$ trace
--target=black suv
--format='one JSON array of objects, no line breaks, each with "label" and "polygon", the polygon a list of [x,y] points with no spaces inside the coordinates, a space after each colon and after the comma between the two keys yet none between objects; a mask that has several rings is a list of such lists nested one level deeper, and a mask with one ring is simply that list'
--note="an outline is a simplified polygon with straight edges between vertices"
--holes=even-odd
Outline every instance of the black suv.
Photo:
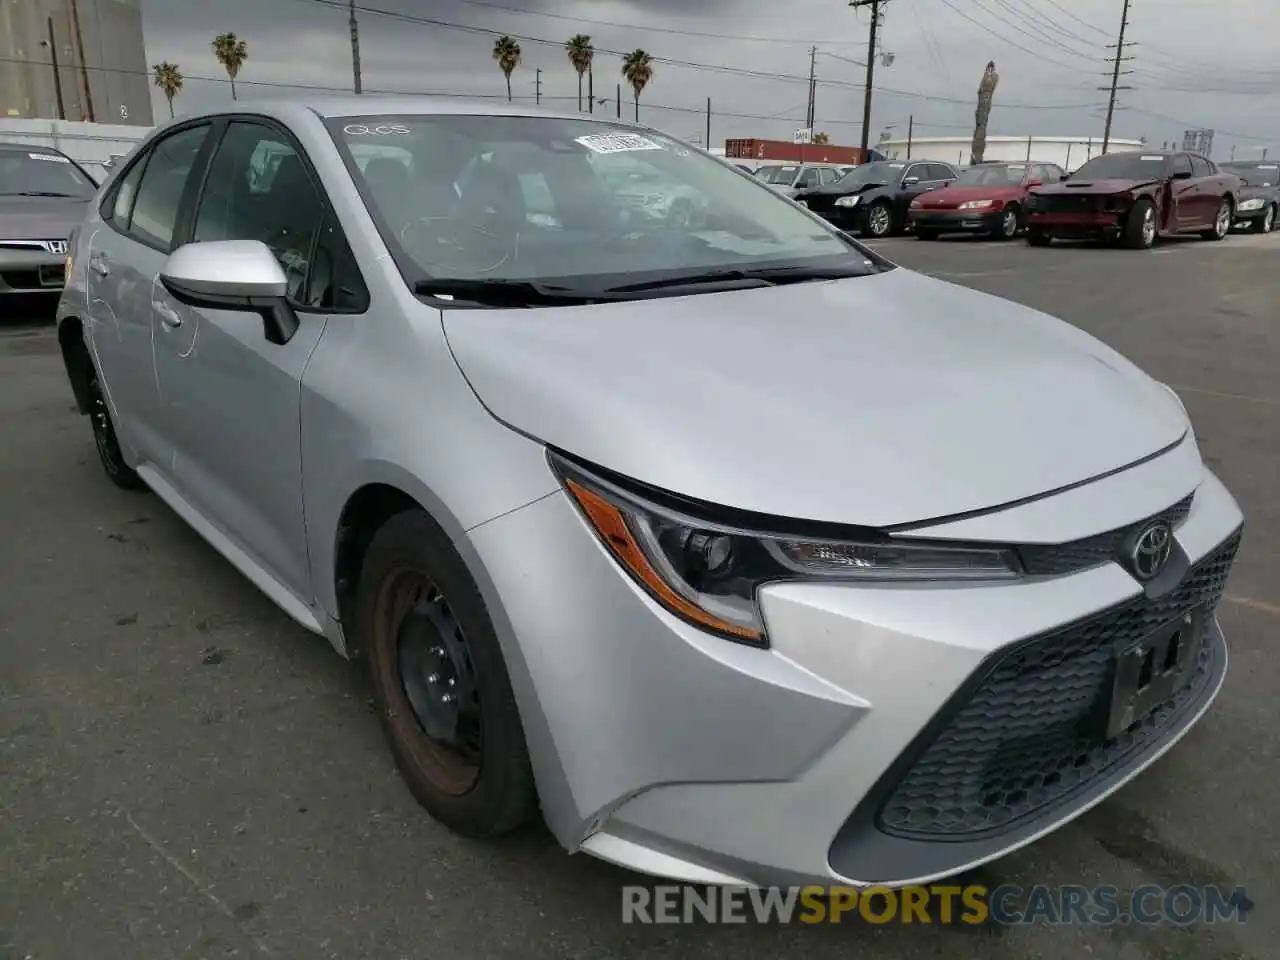
[{"label": "black suv", "polygon": [[913,199],[923,193],[946,185],[957,177],[957,170],[948,163],[924,160],[902,161],[873,161],[859,166],[832,184],[798,192],[794,198],[840,229],[870,237],[882,237],[900,233],[907,225],[907,211]]}]

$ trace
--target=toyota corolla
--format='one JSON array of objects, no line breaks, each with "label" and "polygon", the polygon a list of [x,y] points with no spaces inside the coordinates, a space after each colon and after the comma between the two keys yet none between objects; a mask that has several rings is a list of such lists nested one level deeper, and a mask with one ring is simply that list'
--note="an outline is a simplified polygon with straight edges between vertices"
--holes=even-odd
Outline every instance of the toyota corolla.
[{"label": "toyota corolla", "polygon": [[[236,106],[164,124],[116,171],[79,231],[58,330],[71,385],[113,483],[150,488],[300,624],[366,663],[382,723],[407,785],[435,818],[467,836],[497,836],[540,814],[563,846],[659,876],[731,884],[906,884],[947,876],[1007,853],[1070,821],[1152,764],[1202,716],[1222,686],[1228,653],[1215,613],[1239,543],[1242,515],[1203,459],[1177,394],[1080,330],[1033,310],[896,267],[761,183],[666,135],[619,122],[489,103],[369,98]],[[697,197],[692,218],[646,217],[610,188],[609,166],[644,171],[666,192]]]}]

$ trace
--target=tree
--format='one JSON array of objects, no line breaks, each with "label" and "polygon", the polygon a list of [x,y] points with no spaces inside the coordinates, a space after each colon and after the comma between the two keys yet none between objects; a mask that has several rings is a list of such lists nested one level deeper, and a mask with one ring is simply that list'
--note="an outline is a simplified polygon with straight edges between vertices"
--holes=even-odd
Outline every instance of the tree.
[{"label": "tree", "polygon": [[828,145],[830,142],[830,138],[828,134],[824,132],[818,132],[812,135],[812,143],[816,145]]},{"label": "tree", "polygon": [[166,60],[153,66],[154,85],[162,90],[167,100],[171,119],[174,117],[173,101],[175,96],[182,91],[184,83],[184,77],[178,66]]},{"label": "tree", "polygon": [[519,43],[505,35],[496,40],[493,49],[492,56],[505,76],[509,103],[512,99],[511,82],[511,76],[514,70],[521,62],[521,49]]},{"label": "tree", "polygon": [[232,31],[216,36],[212,43],[212,47],[216,58],[226,71],[231,82],[233,100],[237,99],[235,81],[248,55],[246,42],[238,39]]},{"label": "tree", "polygon": [[565,47],[568,57],[578,76],[578,110],[582,111],[583,99],[583,77],[592,66],[594,54],[594,49],[589,35],[577,34],[570,38]]},{"label": "tree", "polygon": [[640,94],[653,79],[652,57],[642,49],[637,49],[624,58],[621,70],[623,76],[633,89],[635,98],[635,114],[637,122],[639,118],[639,104]]},{"label": "tree", "polygon": [[994,96],[999,79],[994,62],[990,61],[986,66],[978,89],[977,104],[975,115],[975,125],[971,148],[970,164],[981,163],[984,158],[988,125]]}]

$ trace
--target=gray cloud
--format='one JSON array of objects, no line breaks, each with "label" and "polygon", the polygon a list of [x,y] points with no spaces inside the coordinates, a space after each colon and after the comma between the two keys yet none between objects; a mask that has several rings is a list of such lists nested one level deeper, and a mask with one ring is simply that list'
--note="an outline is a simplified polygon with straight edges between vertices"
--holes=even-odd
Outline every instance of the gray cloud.
[{"label": "gray cloud", "polygon": [[[505,84],[489,52],[496,30],[522,37],[523,63],[512,78],[515,95],[532,99],[540,68],[544,103],[576,106],[577,80],[562,50],[563,40],[577,31],[591,35],[598,49],[595,92],[612,100],[620,81],[618,57],[609,53],[642,47],[658,59],[652,86],[641,97],[641,118],[677,136],[702,136],[706,98],[712,98],[712,142],[731,136],[788,137],[805,113],[810,42],[818,45],[817,125],[839,143],[859,141],[867,18],[842,4],[788,4],[770,0],[490,0],[470,3],[460,0],[358,0],[359,5],[442,21],[450,26],[417,24],[365,12],[360,15],[365,89],[505,96]],[[1101,135],[1108,42],[1119,17],[1110,0],[949,0],[895,0],[887,6],[881,51],[894,54],[893,66],[877,68],[872,140],[888,125],[902,131],[912,116],[919,133],[966,135],[971,127],[974,91],[986,60],[995,59],[1001,74],[991,133]],[[1280,6],[1268,0],[1234,0],[1230,19],[1213,0],[1165,0],[1158,6],[1137,4],[1131,17],[1132,60],[1114,130],[1117,136],[1147,136],[1153,143],[1179,136],[1187,126],[1215,126],[1220,157],[1231,145],[1264,140],[1280,150],[1280,67],[1274,66],[1274,38],[1280,30]],[[245,91],[289,92],[266,84],[296,84],[350,90],[351,70],[345,12],[307,0],[149,0],[145,9],[149,61],[175,60],[190,78],[177,106],[190,108],[230,98],[226,83],[193,78],[222,75],[208,44],[215,33],[233,29],[250,44],[250,58],[241,75]],[[1216,36],[1213,50],[1231,49],[1230,60],[1217,60],[1199,37]],[[519,6],[523,14],[494,8]]]}]

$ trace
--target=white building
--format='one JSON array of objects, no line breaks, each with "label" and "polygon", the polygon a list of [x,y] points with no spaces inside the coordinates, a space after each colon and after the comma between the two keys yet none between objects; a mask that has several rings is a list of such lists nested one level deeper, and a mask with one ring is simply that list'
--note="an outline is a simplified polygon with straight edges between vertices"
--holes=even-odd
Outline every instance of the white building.
[{"label": "white building", "polygon": [[[1030,160],[1057,164],[1071,172],[1093,157],[1102,153],[1100,137],[1014,136],[988,136],[984,160],[1023,161]],[[882,140],[877,146],[890,159],[926,159],[943,161],[963,166],[970,162],[971,137],[955,137],[915,136],[909,141],[904,138]],[[1107,152],[1113,152],[1142,149],[1145,145],[1140,140],[1111,138]]]}]

